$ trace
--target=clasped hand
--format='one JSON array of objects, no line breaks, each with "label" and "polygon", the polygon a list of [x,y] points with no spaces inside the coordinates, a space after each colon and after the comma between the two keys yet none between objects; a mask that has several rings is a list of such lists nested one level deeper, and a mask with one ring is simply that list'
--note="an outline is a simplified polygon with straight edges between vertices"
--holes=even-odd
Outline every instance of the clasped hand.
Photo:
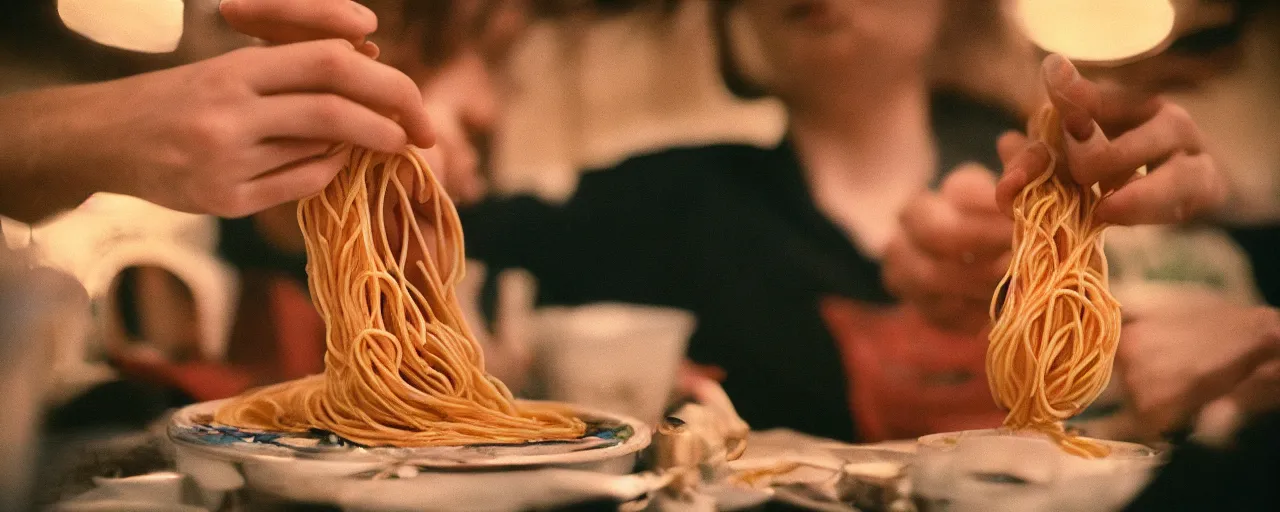
[{"label": "clasped hand", "polygon": [[[1100,185],[1107,195],[1098,205],[1097,220],[1116,225],[1157,224],[1184,222],[1212,211],[1225,200],[1227,188],[1213,161],[1204,151],[1203,136],[1184,109],[1158,98],[1136,98],[1121,88],[1100,85],[1082,77],[1066,59],[1056,55],[1046,58],[1042,67],[1044,83],[1053,104],[1060,112],[1069,179],[1085,186]],[[988,324],[990,301],[1009,261],[1013,231],[1012,206],[1015,195],[1050,165],[1050,149],[1042,142],[1029,140],[1023,133],[1010,132],[997,142],[1005,172],[999,181],[975,168],[961,169],[949,175],[938,192],[922,193],[901,214],[901,230],[884,257],[884,280],[888,289],[902,299],[915,304],[935,325],[957,331],[978,332]],[[1144,177],[1135,172],[1144,165],[1150,172]]]}]

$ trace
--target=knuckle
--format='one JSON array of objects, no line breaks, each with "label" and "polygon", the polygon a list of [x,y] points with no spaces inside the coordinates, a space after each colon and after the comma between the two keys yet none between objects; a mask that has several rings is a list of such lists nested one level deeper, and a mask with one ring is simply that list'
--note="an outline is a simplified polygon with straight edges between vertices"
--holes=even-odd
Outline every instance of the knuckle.
[{"label": "knuckle", "polygon": [[1256,306],[1251,313],[1251,315],[1270,344],[1280,343],[1280,309],[1275,308],[1268,306]]},{"label": "knuckle", "polygon": [[332,181],[333,176],[340,171],[342,166],[341,162],[334,162],[332,165],[321,168],[319,167],[305,171],[308,173],[303,181],[304,190],[299,191],[303,197],[312,195],[321,191]]},{"label": "knuckle", "polygon": [[342,41],[324,41],[319,44],[312,58],[313,71],[323,77],[327,77],[332,80],[337,80],[344,76],[348,70],[351,55],[351,51]]},{"label": "knuckle", "polygon": [[188,135],[196,147],[207,150],[222,150],[230,146],[236,135],[237,127],[234,119],[227,115],[218,113],[209,113],[195,118],[188,127]]},{"label": "knuckle", "polygon": [[208,101],[221,102],[240,96],[244,89],[243,84],[237,71],[237,66],[233,64],[242,59],[230,59],[232,64],[222,61],[211,61],[200,67],[199,74],[196,78],[194,86],[200,97]]},{"label": "knuckle", "polygon": [[1166,103],[1163,108],[1175,131],[1181,140],[1191,145],[1190,149],[1199,150],[1200,133],[1196,123],[1192,115],[1182,106],[1172,103]]},{"label": "knuckle", "polygon": [[416,82],[407,75],[400,73],[396,77],[397,86],[404,99],[403,98],[405,108],[410,108],[425,111],[425,107],[422,104],[422,94]]},{"label": "knuckle", "polygon": [[1194,126],[1194,122],[1190,113],[1183,107],[1175,103],[1169,102],[1165,102],[1161,107],[1166,117],[1179,126],[1191,125]]},{"label": "knuckle", "polygon": [[343,115],[345,110],[343,102],[337,96],[328,95],[316,98],[313,113],[314,118],[313,122],[326,125],[335,125],[343,121]]},{"label": "knuckle", "polygon": [[1193,192],[1188,199],[1188,208],[1194,212],[1198,212],[1212,208],[1226,200],[1227,192],[1227,187],[1217,172],[1212,158],[1205,153],[1185,158],[1181,171],[1189,174],[1188,179],[1194,186]]}]

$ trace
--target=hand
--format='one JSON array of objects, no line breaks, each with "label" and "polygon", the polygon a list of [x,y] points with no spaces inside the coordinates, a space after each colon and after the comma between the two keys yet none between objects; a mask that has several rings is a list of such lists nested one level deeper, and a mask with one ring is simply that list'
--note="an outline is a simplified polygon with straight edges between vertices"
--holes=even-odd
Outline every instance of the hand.
[{"label": "hand", "polygon": [[1252,412],[1278,407],[1276,395],[1270,392],[1280,387],[1280,314],[1273,308],[1240,306],[1211,298],[1206,300],[1184,301],[1181,307],[1160,306],[1126,311],[1129,319],[1122,331],[1116,362],[1120,370],[1139,424],[1145,427],[1153,435],[1165,434],[1186,426],[1208,405],[1220,400],[1234,401],[1237,410]]},{"label": "hand", "polygon": [[423,152],[426,159],[443,183],[455,203],[464,204],[479,200],[485,195],[487,186],[482,168],[482,153],[490,148],[480,146],[494,130],[499,114],[499,95],[487,63],[478,53],[469,50],[462,52],[441,68],[422,89],[428,110],[437,128],[437,146]]},{"label": "hand", "polygon": [[378,21],[374,12],[359,3],[349,0],[222,0],[219,9],[223,17],[232,28],[242,33],[265,41],[272,44],[282,44],[327,39],[344,39],[358,46],[377,29]]},{"label": "hand", "polygon": [[436,134],[436,143],[432,148],[422,150],[422,155],[445,188],[451,200],[460,205],[476,202],[484,197],[487,187],[480,168],[480,151],[471,140],[459,113],[449,105],[431,101],[427,106],[427,110],[432,119]]},{"label": "hand", "polygon": [[7,140],[0,142],[0,172],[17,174],[15,188],[0,187],[0,208],[37,213],[70,206],[95,191],[134,195],[176,210],[237,217],[318,192],[344,164],[345,154],[335,154],[329,149],[337,143],[349,143],[386,152],[400,151],[407,143],[430,147],[434,139],[416,85],[406,75],[358,54],[347,41],[326,40],[266,48],[248,48],[194,64],[100,84],[50,89],[4,98],[6,117],[0,121]]},{"label": "hand", "polygon": [[[1226,198],[1226,182],[1204,150],[1201,133],[1186,111],[1176,105],[1157,98],[1139,98],[1121,88],[1100,86],[1082,77],[1070,62],[1058,55],[1050,55],[1043,63],[1044,80],[1052,102],[1061,114],[1068,172],[1073,180],[1087,187],[1098,183],[1108,195],[1098,204],[1098,221],[1123,225],[1180,223],[1217,208]],[[998,202],[1005,213],[1010,215],[1013,198],[1046,166],[1039,157],[1027,153],[1048,153],[1042,143],[1029,140],[1020,133],[1005,134],[999,142],[1006,169],[998,188]],[[1148,175],[1142,178],[1135,171],[1147,165]]]},{"label": "hand", "polygon": [[995,202],[995,181],[990,171],[977,166],[956,169],[944,182],[940,193],[925,193],[913,200],[901,214],[901,230],[888,246],[882,265],[886,288],[902,299],[915,305],[930,322],[941,328],[970,333],[981,331],[989,322],[989,305],[996,288],[1008,267],[1012,240],[1012,222],[1000,214]]}]

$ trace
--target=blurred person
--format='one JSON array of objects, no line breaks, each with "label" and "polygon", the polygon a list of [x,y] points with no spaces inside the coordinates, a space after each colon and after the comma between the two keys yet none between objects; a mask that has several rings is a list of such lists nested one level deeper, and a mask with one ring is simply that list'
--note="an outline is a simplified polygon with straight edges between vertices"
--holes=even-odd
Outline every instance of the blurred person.
[{"label": "blurred person", "polygon": [[585,172],[574,195],[564,205],[552,205],[530,197],[493,198],[462,211],[470,255],[496,268],[526,267],[538,278],[542,304],[618,301],[676,307],[694,312],[699,321],[688,354],[698,364],[714,368],[743,417],[755,428],[787,427],[835,439],[877,439],[996,424],[1000,418],[979,375],[985,340],[954,336],[929,328],[913,310],[898,308],[880,281],[880,262],[899,210],[918,191],[935,186],[962,163],[993,169],[999,162],[994,145],[996,135],[1018,123],[1015,115],[930,87],[924,70],[942,12],[942,1],[885,2],[802,0],[775,2],[746,0],[715,2],[713,10],[725,86],[742,97],[775,96],[787,107],[791,122],[785,139],[775,148],[729,145],[677,148],[631,158],[615,167]]},{"label": "blurred person", "polygon": [[0,108],[6,112],[0,124],[0,214],[30,222],[76,205],[95,192],[115,192],[136,196],[173,209],[239,217],[319,190],[339,168],[343,157],[329,150],[333,145],[346,142],[392,151],[410,142],[430,147],[433,136],[415,86],[404,74],[352,52],[377,25],[373,13],[347,0],[317,0],[299,8],[274,0],[229,0],[220,5],[232,27],[280,46],[245,49],[191,64],[98,83],[43,88],[0,96]]},{"label": "blurred person", "polygon": [[[787,427],[830,438],[874,440],[999,425],[1004,414],[992,404],[983,374],[986,340],[981,319],[977,334],[955,333],[933,326],[946,318],[910,294],[911,279],[941,277],[936,269],[909,266],[915,243],[950,260],[945,284],[979,285],[983,292],[967,299],[986,308],[995,284],[1006,268],[1012,226],[996,203],[997,134],[1018,124],[1016,116],[955,93],[931,88],[925,71],[944,3],[924,1],[894,3],[823,1],[755,2],[717,1],[714,11],[725,85],[742,97],[775,96],[788,108],[787,137],[775,148],[727,145],[673,149],[633,158],[613,168],[587,172],[569,202],[555,207],[527,197],[493,200],[463,211],[471,255],[495,266],[526,266],[538,277],[543,303],[581,303],[610,299],[691,309],[700,321],[689,351],[695,362],[716,367],[744,418],[756,428]],[[1173,109],[1147,108],[1125,119],[1146,127],[1127,137],[1131,144],[1172,155],[1195,151],[1193,138],[1169,137],[1170,130],[1195,135],[1196,125]],[[925,213],[939,218],[922,237],[897,231],[898,219],[919,216],[920,197],[930,198]],[[1212,162],[1200,157],[1173,160],[1177,176],[1213,174]],[[1098,173],[1133,155],[1097,155],[1076,167]],[[985,251],[959,251],[955,238],[980,240]]]}]

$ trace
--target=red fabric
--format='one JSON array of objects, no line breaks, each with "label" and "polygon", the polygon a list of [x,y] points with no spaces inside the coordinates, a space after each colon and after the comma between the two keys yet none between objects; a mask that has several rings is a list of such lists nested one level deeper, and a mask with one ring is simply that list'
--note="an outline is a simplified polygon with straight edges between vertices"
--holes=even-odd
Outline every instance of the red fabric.
[{"label": "red fabric", "polygon": [[181,390],[197,401],[202,401],[233,397],[253,387],[297,378],[321,372],[323,368],[324,325],[304,289],[288,278],[252,273],[245,273],[238,309],[225,361],[197,361],[177,363],[148,356],[117,354],[114,359],[122,374],[156,384]]},{"label": "red fabric", "polygon": [[290,280],[284,279],[274,279],[269,284],[269,295],[276,343],[280,347],[278,365],[280,380],[290,380],[321,372],[323,368],[325,326],[322,319],[313,305],[307,292]]},{"label": "red fabric", "polygon": [[828,298],[821,303],[822,315],[839,347],[849,381],[850,406],[861,437],[870,442],[897,439],[908,439],[932,433],[1000,426],[1005,414],[995,406],[989,390],[985,373],[986,331],[977,335],[959,335],[932,328],[917,310],[909,306],[874,306],[842,298]]},{"label": "red fabric", "polygon": [[235,396],[251,386],[253,379],[244,369],[211,362],[172,363],[167,361],[122,356],[116,358],[114,362],[123,374],[142,381],[181,390],[196,401],[207,401]]}]

